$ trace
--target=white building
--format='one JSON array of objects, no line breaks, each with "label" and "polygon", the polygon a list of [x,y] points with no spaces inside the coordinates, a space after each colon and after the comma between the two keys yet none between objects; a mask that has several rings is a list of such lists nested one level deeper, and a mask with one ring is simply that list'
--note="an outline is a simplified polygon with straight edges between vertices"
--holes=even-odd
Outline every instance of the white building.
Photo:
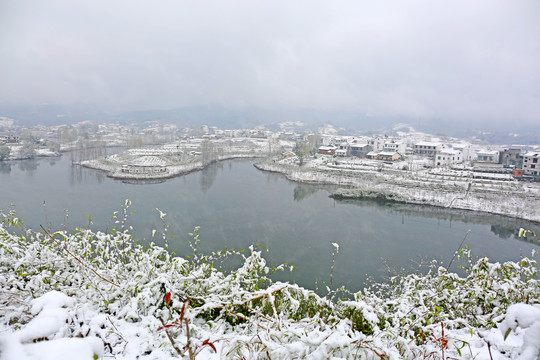
[{"label": "white building", "polygon": [[452,149],[448,148],[449,149],[442,149],[438,151],[435,157],[435,166],[451,166],[455,164],[463,163],[463,156],[462,152],[456,149]]},{"label": "white building", "polygon": [[536,176],[540,175],[540,153],[538,152],[527,152],[523,157],[523,166],[524,174],[527,175],[532,175]]},{"label": "white building", "polygon": [[380,137],[375,137],[368,140],[368,145],[370,145],[373,151],[378,152],[383,150],[384,146],[384,142],[385,142],[384,138]]},{"label": "white building", "polygon": [[351,156],[350,155],[350,147],[348,142],[342,142],[338,147],[338,148],[335,152],[336,156],[345,157]]},{"label": "white building", "polygon": [[470,144],[462,143],[458,143],[460,144],[452,144],[451,146],[453,149],[461,151],[463,159],[463,161],[473,161],[477,159],[476,149]]},{"label": "white building", "polygon": [[391,140],[384,143],[383,150],[385,152],[398,152],[401,154],[405,154],[406,150],[406,145],[404,142]]},{"label": "white building", "polygon": [[439,150],[440,150],[444,147],[442,143],[436,142],[419,142],[414,144],[414,153],[420,155],[421,155],[428,157],[435,157],[435,156]]},{"label": "white building", "polygon": [[478,150],[477,153],[476,161],[482,163],[487,163],[498,164],[499,162],[499,152],[494,150]]}]

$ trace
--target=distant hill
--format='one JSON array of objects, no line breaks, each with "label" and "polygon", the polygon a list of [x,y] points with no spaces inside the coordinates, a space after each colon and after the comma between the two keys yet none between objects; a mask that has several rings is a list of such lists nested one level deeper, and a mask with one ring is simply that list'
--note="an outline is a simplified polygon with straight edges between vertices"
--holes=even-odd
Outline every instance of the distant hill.
[{"label": "distant hill", "polygon": [[96,123],[118,122],[123,123],[142,123],[150,121],[175,124],[182,127],[216,126],[220,128],[253,128],[257,126],[265,126],[274,130],[279,128],[277,124],[285,122],[303,122],[305,131],[313,131],[327,124],[331,124],[341,132],[355,135],[386,132],[400,124],[409,124],[416,130],[428,133],[452,136],[466,139],[471,138],[490,143],[505,144],[540,144],[540,133],[531,132],[526,126],[519,127],[519,122],[497,126],[471,121],[455,121],[447,119],[417,119],[395,116],[377,117],[360,111],[346,110],[292,109],[266,109],[249,107],[235,108],[220,106],[197,106],[172,109],[157,109],[114,113],[100,108],[94,105],[77,105],[43,104],[28,106],[10,106],[0,105],[0,116],[12,118],[18,126],[42,125],[51,126],[89,121]]},{"label": "distant hill", "polygon": [[90,121],[96,123],[102,123],[111,121],[111,115],[95,106],[89,105],[79,105],[73,106],[53,104],[41,104],[43,105],[20,106],[0,106],[0,116],[4,116],[15,120],[15,125],[21,126],[40,125],[51,126],[76,123],[83,121]]}]

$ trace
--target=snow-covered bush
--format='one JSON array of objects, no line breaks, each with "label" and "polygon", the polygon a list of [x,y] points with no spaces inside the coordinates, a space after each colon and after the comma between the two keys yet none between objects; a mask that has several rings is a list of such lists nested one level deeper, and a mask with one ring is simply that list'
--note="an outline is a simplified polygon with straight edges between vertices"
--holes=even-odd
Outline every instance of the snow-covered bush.
[{"label": "snow-covered bush", "polygon": [[[152,245],[143,246],[132,239],[124,220],[117,220],[120,228],[106,234],[78,228],[74,233],[25,230],[13,211],[1,215],[0,234],[0,354],[3,358],[36,358],[36,342],[44,352],[48,346],[74,346],[68,339],[84,342],[87,350],[77,358],[87,358],[92,351],[98,355],[131,358],[262,358],[282,359],[295,358],[441,359],[460,358],[490,359],[492,353],[504,359],[538,352],[538,340],[533,339],[539,325],[522,320],[515,306],[537,306],[540,302],[540,284],[537,278],[537,263],[526,257],[519,262],[492,263],[486,258],[473,262],[467,249],[459,252],[467,275],[461,276],[435,265],[427,275],[410,274],[393,278],[391,283],[375,285],[344,300],[337,300],[333,290],[325,298],[296,285],[272,281],[262,252],[250,247],[246,254],[225,251],[204,255],[197,252],[198,235],[196,231],[190,236],[193,253],[189,258],[172,257],[165,248]],[[238,269],[225,273],[213,266],[215,261],[230,255],[243,256],[243,263]],[[39,323],[55,324],[39,335],[30,335]],[[514,330],[512,344],[506,343],[501,330]]]}]

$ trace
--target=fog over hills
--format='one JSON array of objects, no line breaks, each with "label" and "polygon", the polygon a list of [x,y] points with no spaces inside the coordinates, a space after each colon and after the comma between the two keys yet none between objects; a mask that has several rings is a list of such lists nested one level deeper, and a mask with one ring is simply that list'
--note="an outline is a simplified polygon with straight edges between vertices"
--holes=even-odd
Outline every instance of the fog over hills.
[{"label": "fog over hills", "polygon": [[42,104],[30,106],[0,106],[0,117],[15,119],[15,125],[21,126],[42,125],[51,126],[77,123],[83,121],[89,121],[95,123],[107,123],[116,122],[124,124],[134,124],[152,121],[164,124],[171,123],[183,127],[215,126],[224,129],[249,128],[264,126],[270,129],[277,128],[276,124],[288,121],[301,121],[305,126],[305,130],[315,131],[326,123],[349,133],[389,133],[395,125],[402,123],[410,125],[419,131],[436,134],[476,139],[490,143],[507,144],[540,144],[540,134],[509,120],[508,125],[472,122],[472,124],[441,119],[429,119],[392,116],[379,117],[359,111],[347,110],[291,109],[235,108],[220,106],[197,106],[172,109],[159,109],[139,111],[113,112],[102,109],[95,105],[80,105]]}]

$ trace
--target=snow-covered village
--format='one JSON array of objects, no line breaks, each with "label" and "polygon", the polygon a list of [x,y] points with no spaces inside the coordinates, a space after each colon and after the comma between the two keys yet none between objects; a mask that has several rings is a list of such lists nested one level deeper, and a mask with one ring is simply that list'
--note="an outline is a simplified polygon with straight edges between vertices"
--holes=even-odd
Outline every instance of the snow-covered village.
[{"label": "snow-covered village", "polygon": [[[347,134],[329,125],[311,132],[298,131],[305,126],[300,122],[284,122],[276,125],[278,131],[272,131],[262,126],[255,129],[221,129],[204,125],[195,129],[153,124],[143,127],[81,123],[77,125],[46,128],[21,129],[4,127],[0,151],[5,154],[4,160],[48,156],[60,156],[61,152],[68,152],[73,164],[106,171],[108,176],[119,179],[149,180],[174,177],[201,169],[213,162],[238,158],[261,158],[255,165],[258,169],[286,174],[290,180],[306,183],[332,184],[341,186],[332,196],[343,198],[373,198],[460,209],[482,211],[540,222],[537,206],[540,196],[540,146],[519,144],[486,144],[474,139],[460,139],[446,136],[442,137],[416,131],[409,125],[397,125],[386,133],[367,136]],[[119,148],[123,150],[110,155],[106,154],[106,148]]]},{"label": "snow-covered village", "polygon": [[292,359],[339,360],[540,360],[540,283],[537,258],[540,247],[540,9],[539,0],[440,0],[248,1],[139,0],[135,1],[1,0],[0,15],[0,360],[170,360],[288,360]]}]

